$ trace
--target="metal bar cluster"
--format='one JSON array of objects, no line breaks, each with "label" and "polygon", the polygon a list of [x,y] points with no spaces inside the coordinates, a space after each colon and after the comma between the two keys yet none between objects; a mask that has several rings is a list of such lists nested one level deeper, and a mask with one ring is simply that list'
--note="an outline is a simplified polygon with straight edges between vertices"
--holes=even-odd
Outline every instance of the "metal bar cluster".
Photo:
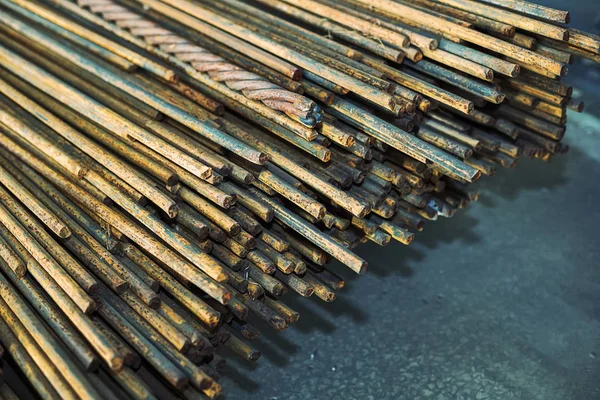
[{"label": "metal bar cluster", "polygon": [[[569,13],[516,0],[25,0],[0,0],[0,355],[24,377],[31,392],[48,399],[153,398],[166,393],[189,399],[217,398],[222,391],[218,381],[224,361],[217,351],[222,345],[251,363],[261,356],[249,343],[261,335],[252,322],[262,320],[276,330],[284,330],[300,318],[281,298],[288,292],[332,302],[345,281],[327,267],[333,259],[359,274],[366,272],[367,262],[352,250],[368,241],[384,246],[394,240],[408,246],[426,222],[452,216],[479,196],[472,183],[500,168],[513,168],[521,156],[546,160],[569,149],[563,142],[568,108],[580,112],[584,105],[571,99],[572,88],[561,81],[575,55],[600,61],[600,38],[568,27]],[[1,397],[14,398],[15,384],[0,385]]]}]

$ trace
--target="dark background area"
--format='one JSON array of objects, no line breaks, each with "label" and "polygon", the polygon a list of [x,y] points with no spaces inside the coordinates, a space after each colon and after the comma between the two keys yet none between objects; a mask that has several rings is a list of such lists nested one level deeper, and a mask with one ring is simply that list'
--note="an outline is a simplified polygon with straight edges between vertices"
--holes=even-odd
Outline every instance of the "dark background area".
[{"label": "dark background area", "polygon": [[[452,218],[429,223],[410,247],[393,244],[385,248],[365,244],[358,252],[370,262],[369,272],[359,278],[337,264],[334,269],[348,280],[333,304],[325,304],[316,299],[285,298],[287,303],[302,314],[299,322],[284,333],[276,333],[266,326],[259,326],[264,335],[254,343],[263,357],[254,365],[238,361],[232,355],[222,381],[227,400],[358,399],[430,399],[439,400],[478,399],[569,400],[600,399],[600,113],[600,66],[580,61],[571,67],[567,81],[577,88],[574,95],[586,102],[585,114],[570,113],[566,140],[572,151],[549,162],[522,159],[515,170],[500,171],[496,176],[482,179],[480,201]],[[557,1],[547,0],[539,3],[572,11],[572,27],[599,34],[600,0]]]}]

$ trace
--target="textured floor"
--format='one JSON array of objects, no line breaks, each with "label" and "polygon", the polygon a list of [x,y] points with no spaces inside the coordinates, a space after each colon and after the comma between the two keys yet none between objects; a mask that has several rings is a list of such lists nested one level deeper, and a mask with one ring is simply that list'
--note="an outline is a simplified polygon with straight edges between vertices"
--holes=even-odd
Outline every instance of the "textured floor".
[{"label": "textured floor", "polygon": [[[581,64],[572,68],[571,82],[584,89],[587,113],[570,115],[566,142],[572,147],[570,153],[549,163],[523,160],[515,170],[503,171],[482,183],[481,201],[453,218],[429,224],[410,247],[390,246],[383,249],[368,245],[358,251],[370,261],[370,271],[359,279],[340,268],[349,283],[333,304],[326,305],[312,299],[290,299],[288,303],[302,314],[299,323],[288,331],[275,335],[267,326],[257,346],[264,354],[256,365],[231,362],[224,375],[226,399],[263,400],[326,399],[363,400],[470,399],[567,400],[600,399],[600,110],[600,68]],[[576,25],[591,30],[598,3],[570,2],[574,21],[587,19],[587,25]],[[546,4],[562,5],[557,0]]]}]

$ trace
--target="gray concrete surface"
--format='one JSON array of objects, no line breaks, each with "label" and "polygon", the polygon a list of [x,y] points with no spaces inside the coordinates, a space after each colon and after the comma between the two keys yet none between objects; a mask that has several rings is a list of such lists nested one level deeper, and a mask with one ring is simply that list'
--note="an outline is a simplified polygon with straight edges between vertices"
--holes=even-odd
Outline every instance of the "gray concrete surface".
[{"label": "gray concrete surface", "polygon": [[[261,325],[263,335],[257,345],[264,355],[255,366],[233,360],[225,370],[223,382],[227,400],[365,399],[423,399],[448,400],[469,399],[568,400],[600,400],[600,111],[600,68],[582,64],[572,67],[570,81],[582,89],[588,112],[570,115],[566,141],[572,147],[569,154],[546,163],[524,159],[515,170],[505,171],[483,181],[481,201],[453,218],[428,224],[412,246],[364,247],[358,252],[370,261],[370,271],[359,278],[335,266],[348,280],[348,284],[333,304],[323,304],[314,299],[288,299],[289,304],[302,313],[299,323],[288,331],[278,334]],[[590,29],[598,11],[598,1],[553,1],[544,3],[573,10],[573,26]]]},{"label": "gray concrete surface", "polygon": [[[524,159],[516,169],[483,180],[481,201],[451,219],[430,223],[409,248],[396,245],[383,248],[365,245],[359,253],[370,261],[370,271],[360,279],[338,264],[334,270],[347,278],[347,286],[332,305],[313,299],[290,298],[285,301],[301,313],[300,321],[286,332],[276,333],[266,326],[256,324],[264,334],[255,344],[264,356],[254,365],[239,361],[231,354],[224,354],[230,360],[222,380],[226,400],[425,400],[600,400],[600,67],[584,63],[573,67],[569,77],[588,107],[585,114],[570,114],[566,140],[572,152],[549,163]],[[591,31],[599,15],[599,0],[545,0],[544,4],[572,10],[573,26]],[[9,367],[4,378],[13,383],[15,375]],[[22,398],[31,398],[31,393],[21,390]]]}]

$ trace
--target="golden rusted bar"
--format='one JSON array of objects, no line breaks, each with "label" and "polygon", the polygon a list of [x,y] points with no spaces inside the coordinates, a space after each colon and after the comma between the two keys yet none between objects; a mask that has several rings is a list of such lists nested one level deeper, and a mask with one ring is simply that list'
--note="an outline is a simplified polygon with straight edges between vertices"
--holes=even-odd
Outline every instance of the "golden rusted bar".
[{"label": "golden rusted bar", "polygon": [[39,367],[32,359],[22,342],[17,338],[3,319],[0,319],[0,340],[5,348],[7,353],[9,353],[15,363],[26,378],[30,381],[33,388],[40,397],[47,400],[59,398],[58,395],[50,384],[48,380]]},{"label": "golden rusted bar", "polygon": [[180,352],[185,353],[190,345],[189,339],[175,328],[171,323],[154,310],[145,305],[134,295],[129,292],[125,292],[119,296],[134,310],[156,329]]},{"label": "golden rusted bar", "polygon": [[288,199],[313,216],[318,219],[322,218],[325,211],[324,206],[303,193],[299,191],[277,176],[269,171],[264,170],[260,173],[258,177],[260,181],[264,183],[273,189],[282,196]]},{"label": "golden rusted bar", "polygon": [[[76,109],[96,122],[125,138],[129,135],[160,151],[164,149],[165,153],[171,159],[183,165],[193,173],[200,177],[210,175],[210,169],[194,160],[188,155],[150,134],[136,125],[107,109],[102,107],[93,100],[72,88],[66,85],[44,71],[4,48],[0,46],[0,61],[10,60],[17,62],[19,66],[5,62],[3,64],[24,72],[24,68],[31,67],[27,73],[31,81],[43,85],[39,88],[63,103],[73,105]],[[50,82],[54,84],[59,90],[51,89]],[[122,133],[125,126],[128,134]]]},{"label": "golden rusted bar", "polygon": [[[403,21],[412,22],[416,22],[425,27],[433,27],[445,34],[456,37],[498,53],[515,58],[519,61],[532,65],[540,66],[547,69],[551,72],[561,76],[565,73],[565,65],[556,61],[524,49],[518,47],[512,44],[468,28],[457,25],[404,5],[387,0],[356,0],[360,3],[370,5],[377,9],[383,9],[388,12],[392,13]],[[568,32],[563,28],[558,27],[546,28],[542,23],[535,22],[531,28],[535,28],[541,35],[545,34],[555,36],[561,40],[568,37]],[[463,0],[443,0],[446,5],[448,1],[459,2]],[[467,10],[472,12],[473,10],[467,8]]]},{"label": "golden rusted bar", "polygon": [[168,81],[176,81],[177,77],[174,71],[166,68],[161,65],[130,50],[123,46],[77,24],[72,21],[57,14],[35,3],[19,0],[11,0],[11,2],[18,5],[63,28],[72,32],[81,37],[91,41],[104,48],[157,75],[162,77]]},{"label": "golden rusted bar", "polygon": [[232,335],[225,343],[225,346],[244,359],[252,362],[257,361],[261,354],[259,351],[255,350],[249,346],[243,341]]},{"label": "golden rusted bar", "polygon": [[[389,46],[383,45],[382,42],[368,38],[353,30],[339,25],[317,16],[311,13],[284,3],[267,0],[262,2],[306,23],[327,30],[332,37],[336,37],[354,45],[368,50],[380,56],[393,61],[399,62],[402,52]],[[307,77],[306,70],[305,77]]]},{"label": "golden rusted bar", "polygon": [[438,2],[426,0],[407,0],[407,2],[420,5],[422,11],[435,11],[439,12],[438,17],[447,16],[451,16],[459,19],[459,21],[466,21],[479,28],[485,31],[496,33],[508,37],[512,37],[515,33],[515,27],[509,24],[505,24],[498,21],[481,16],[470,12],[447,6]]},{"label": "golden rusted bar", "polygon": [[[177,0],[46,0],[41,2],[1,0],[0,110],[0,273],[11,288],[40,310],[37,318],[61,339],[59,350],[73,354],[74,368],[100,371],[89,379],[103,396],[153,398],[152,376],[167,384],[159,391],[188,398],[217,398],[222,388],[215,381],[222,373],[223,359],[214,350],[223,345],[250,362],[259,354],[242,341],[256,339],[261,332],[246,321],[258,317],[277,330],[284,330],[300,316],[280,297],[288,292],[332,302],[345,281],[327,269],[334,258],[361,274],[367,265],[352,249],[369,241],[384,246],[394,240],[408,245],[427,222],[451,216],[479,197],[469,183],[502,168],[513,168],[521,157],[548,159],[569,149],[561,140],[566,129],[566,109],[582,110],[582,105],[571,99],[572,89],[560,81],[574,55],[600,61],[597,37],[551,23],[559,14],[516,0],[484,0],[468,11],[463,0],[301,0],[258,0],[251,5],[238,0],[220,2]],[[182,81],[170,82],[143,67],[128,72],[134,65],[119,52],[123,42],[132,56],[176,73]],[[53,383],[39,371],[41,393],[76,397],[59,370]],[[90,293],[101,292],[93,301],[71,277],[71,272]],[[560,33],[569,31],[570,41],[555,40]],[[77,263],[94,281],[84,282]],[[66,227],[72,236],[60,238],[60,227]],[[500,10],[501,22],[488,11]]]},{"label": "golden rusted bar", "polygon": [[[301,67],[335,83],[347,88],[383,107],[389,109],[393,109],[394,103],[393,97],[360,82],[329,67],[323,65],[317,66],[312,60],[307,57],[256,34],[247,29],[237,26],[221,16],[199,5],[177,0],[169,2],[173,7],[167,5],[154,0],[142,0],[142,3],[151,7],[166,15],[174,17],[196,30],[198,25],[196,21],[201,20],[205,21],[236,36],[252,42],[288,61],[296,63]],[[184,12],[178,11],[177,9],[184,10]]]},{"label": "golden rusted bar", "polygon": [[62,398],[72,399],[76,399],[77,395],[70,386],[65,379],[58,371],[54,364],[42,350],[38,344],[33,338],[24,325],[15,314],[4,300],[0,297],[0,320],[10,328],[15,337],[23,346],[27,351],[33,362],[45,376],[56,391]]},{"label": "golden rusted bar", "polygon": [[142,269],[161,284],[161,287],[165,288],[172,296],[188,308],[192,313],[209,327],[214,327],[219,322],[220,314],[208,306],[205,302],[198,298],[189,291],[174,278],[162,269],[139,250],[131,244],[123,244],[122,248],[127,257],[138,264]]},{"label": "golden rusted bar", "polygon": [[436,0],[442,3],[456,8],[464,10],[515,26],[523,30],[559,40],[567,40],[569,36],[569,32],[565,28],[514,13],[509,12],[501,9],[481,4],[474,3],[463,0]]},{"label": "golden rusted bar", "polygon": [[19,257],[15,252],[7,241],[2,237],[9,233],[4,225],[0,225],[0,257],[8,266],[18,279],[22,278],[26,272],[26,264]]},{"label": "golden rusted bar", "polygon": [[307,0],[289,2],[295,6],[311,12],[311,13],[318,14],[325,18],[336,21],[336,23],[346,26],[359,31],[366,35],[377,38],[394,45],[399,48],[407,47],[410,41],[405,35],[397,32],[391,31],[376,24],[360,19],[339,11],[331,7],[328,7],[316,1]]},{"label": "golden rusted bar", "polygon": [[234,235],[240,232],[240,225],[233,219],[190,190],[182,187],[178,194],[183,199],[191,206],[226,231]]},{"label": "golden rusted bar", "polygon": [[58,36],[62,37],[82,47],[97,56],[125,71],[130,72],[137,70],[138,66],[124,58],[79,36],[57,26],[43,18],[20,7],[13,3],[4,0],[1,4],[43,26]]},{"label": "golden rusted bar", "polygon": [[353,59],[359,59],[363,56],[361,53],[349,47],[343,45],[333,40],[325,38],[306,29],[300,27],[281,18],[262,12],[261,10],[243,3],[237,0],[226,0],[222,2],[233,6],[249,14],[262,19],[270,24],[270,26],[280,28],[281,31],[289,31],[292,33],[303,36],[320,45],[320,47],[326,47],[332,49]]},{"label": "golden rusted bar", "polygon": [[537,18],[561,24],[568,24],[570,21],[570,12],[559,10],[522,0],[482,0],[482,2],[498,6]]},{"label": "golden rusted bar", "polygon": [[179,389],[183,388],[190,379],[158,349],[147,339],[137,331],[135,327],[114,308],[109,304],[104,302],[97,312],[107,324],[120,335],[146,360],[164,377],[167,382]]},{"label": "golden rusted bar", "polygon": [[99,395],[82,372],[74,365],[72,360],[67,355],[64,349],[48,331],[31,309],[18,294],[2,274],[0,274],[0,295],[9,307],[0,307],[4,309],[10,308],[15,315],[21,322],[27,331],[44,352],[58,368],[59,372],[75,393],[82,398],[91,399],[96,399]]},{"label": "golden rusted bar", "polygon": [[[106,207],[84,191],[66,180],[59,174],[44,165],[27,153],[22,155],[28,163],[45,177],[72,196],[72,199],[88,208],[94,209],[104,220],[116,226],[144,248],[152,254],[156,255],[158,259],[163,260],[173,269],[181,271],[186,271],[185,275],[190,281],[194,281],[206,291],[214,294],[216,298],[225,303],[227,302],[228,297],[228,293],[186,262],[177,254],[169,250],[145,231],[129,220],[121,215]],[[9,149],[17,155],[23,151],[7,138],[2,143],[3,147],[12,144]],[[133,207],[139,207],[136,205],[131,205]]]},{"label": "golden rusted bar", "polygon": [[520,125],[555,140],[560,140],[563,136],[566,128],[555,125],[532,116],[522,111],[504,105],[499,107],[496,111],[499,115],[511,120]]},{"label": "golden rusted bar", "polygon": [[79,361],[86,371],[94,371],[98,366],[98,360],[95,354],[90,347],[75,330],[75,328],[64,315],[59,312],[55,305],[49,302],[40,290],[40,288],[28,277],[20,279],[9,272],[7,266],[0,261],[0,267],[3,271],[12,281],[14,285],[18,287],[20,291],[35,308],[49,326],[63,341]]},{"label": "golden rusted bar", "polygon": [[358,273],[364,273],[368,264],[359,257],[349,252],[334,241],[311,226],[277,203],[261,195],[262,199],[273,207],[275,213],[275,217],[284,223],[289,227],[312,242],[326,252],[327,252]]},{"label": "golden rusted bar", "polygon": [[280,271],[286,274],[293,272],[295,266],[293,262],[270,246],[261,240],[257,240],[257,249],[270,258]]},{"label": "golden rusted bar", "polygon": [[497,72],[510,77],[515,77],[519,75],[520,69],[518,65],[510,63],[504,60],[470,48],[469,47],[460,45],[444,39],[440,41],[439,48],[447,51],[474,62],[487,66]]},{"label": "golden rusted bar", "polygon": [[61,286],[70,297],[75,301],[82,311],[87,313],[92,311],[95,307],[95,303],[73,279],[71,276],[66,273],[62,266],[57,263],[47,251],[20,223],[3,205],[0,205],[0,222],[6,226],[17,238],[27,250],[53,277]]},{"label": "golden rusted bar", "polygon": [[[185,125],[221,144],[241,154],[253,162],[264,163],[264,158],[262,154],[228,137],[221,132],[197,119],[185,114],[181,109],[143,89],[134,83],[98,65],[94,65],[91,61],[72,53],[56,42],[42,36],[37,32],[25,25],[12,21],[15,29],[17,29],[31,39],[49,46],[53,51],[87,71],[108,81],[112,84],[136,96],[148,104],[164,111]],[[130,130],[128,134],[148,144],[148,139],[157,146],[171,150],[167,153],[167,157],[178,161],[199,177],[206,177],[210,175],[210,169],[204,166],[200,167],[198,162],[186,154],[166,143],[151,137],[148,133],[108,110],[104,110],[104,127],[114,126],[114,121],[119,121],[123,124],[130,125],[130,129],[139,132],[137,136]],[[76,91],[63,85],[62,87],[90,107],[97,106],[94,102]],[[36,69],[51,81],[52,77]],[[118,129],[112,131],[122,136]],[[53,97],[57,98],[57,93],[52,92]],[[108,115],[113,118],[105,119]],[[63,96],[62,101],[66,101]]]}]

